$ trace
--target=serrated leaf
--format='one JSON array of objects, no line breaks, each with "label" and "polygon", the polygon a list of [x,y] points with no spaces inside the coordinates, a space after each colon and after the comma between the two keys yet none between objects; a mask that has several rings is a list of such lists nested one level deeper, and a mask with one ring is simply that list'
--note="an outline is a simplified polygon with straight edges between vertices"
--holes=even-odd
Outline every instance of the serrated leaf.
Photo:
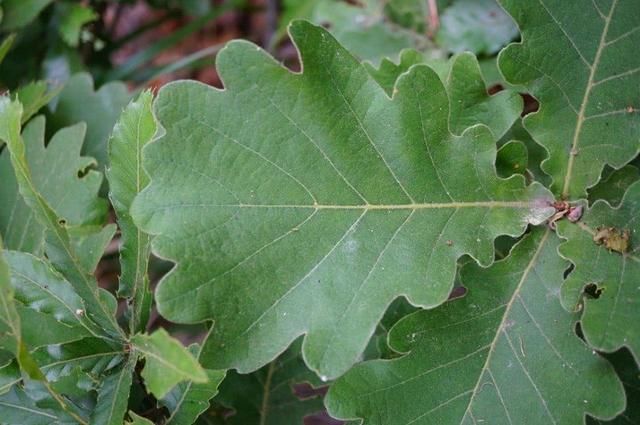
[{"label": "serrated leaf", "polygon": [[301,344],[295,343],[284,353],[268,365],[250,374],[242,375],[230,370],[220,387],[220,393],[215,400],[234,411],[223,423],[230,425],[259,424],[263,425],[302,424],[304,417],[322,410],[322,397],[320,392],[313,393],[305,398],[300,394],[296,394],[295,386],[302,384],[313,384],[316,388],[322,385],[313,372],[309,371],[306,367],[300,353]]},{"label": "serrated leaf", "polygon": [[[558,229],[559,235],[567,240],[559,249],[560,254],[574,264],[575,268],[562,287],[562,304],[571,311],[582,310],[580,321],[585,340],[595,349],[607,352],[613,352],[623,346],[628,347],[640,364],[640,303],[638,277],[640,273],[640,220],[640,182],[635,182],[627,191],[621,203],[617,208],[613,208],[604,201],[596,201],[576,225],[566,222],[559,223]],[[621,253],[608,246],[606,238],[601,240],[601,244],[596,244],[596,234],[602,229],[612,229],[623,237],[624,232],[628,230],[629,244],[628,249]]]},{"label": "serrated leaf", "polygon": [[406,72],[413,66],[424,62],[437,72],[445,86],[450,100],[450,129],[455,134],[461,134],[468,128],[477,124],[486,124],[497,138],[502,137],[512,126],[519,117],[522,110],[522,101],[520,96],[517,92],[510,90],[504,90],[492,96],[487,93],[487,89],[477,59],[470,53],[461,54],[454,57],[448,62],[428,60],[416,51],[406,50],[401,53],[400,61],[397,65],[388,60],[384,60],[378,69],[365,65],[375,80],[379,82],[388,94],[392,95],[395,84],[399,76]]},{"label": "serrated leaf", "polygon": [[84,304],[71,285],[61,276],[52,270],[46,262],[29,254],[11,251],[4,251],[8,262],[11,266],[11,282],[15,295],[15,299],[22,324],[22,339],[30,350],[44,345],[65,343],[93,335],[90,327],[85,323],[86,319],[77,313],[85,310]]},{"label": "serrated leaf", "polygon": [[431,311],[420,311],[403,319],[391,330],[390,343],[397,351],[409,354],[397,360],[367,362],[351,370],[331,387],[326,402],[331,414],[341,418],[364,418],[364,424],[474,424],[478,423],[547,424],[584,424],[585,413],[611,419],[625,407],[622,386],[609,363],[594,353],[574,332],[575,315],[565,312],[558,297],[567,263],[555,253],[560,240],[549,230],[536,229],[513,248],[510,256],[486,269],[470,263],[462,269],[462,280],[470,285],[466,296]]},{"label": "serrated leaf", "polygon": [[82,27],[88,23],[97,19],[98,15],[91,8],[81,4],[76,4],[62,3],[57,6],[61,16],[58,26],[58,31],[61,37],[70,47],[78,47]]},{"label": "serrated leaf", "polygon": [[218,69],[227,88],[224,92],[193,82],[172,83],[161,90],[156,101],[156,116],[166,133],[145,149],[145,167],[153,183],[135,199],[131,214],[144,231],[158,235],[153,244],[156,254],[179,263],[155,291],[160,313],[172,321],[191,322],[213,319],[216,325],[203,353],[203,362],[213,368],[236,368],[242,372],[255,370],[273,359],[301,334],[307,334],[303,350],[308,366],[331,379],[351,367],[363,350],[387,306],[401,294],[420,307],[433,307],[446,300],[452,287],[458,258],[466,252],[485,266],[493,261],[493,239],[501,234],[520,235],[528,222],[541,223],[552,213],[550,193],[537,184],[525,188],[521,175],[503,181],[495,175],[495,142],[486,126],[471,127],[459,138],[448,132],[449,100],[437,75],[426,66],[416,66],[398,80],[398,93],[391,100],[355,58],[342,48],[325,30],[300,20],[291,26],[291,34],[301,52],[305,73],[291,73],[255,46],[244,41],[230,43],[217,57]]},{"label": "serrated leaf", "polygon": [[107,163],[107,142],[113,127],[122,111],[129,101],[130,97],[124,84],[120,82],[112,82],[104,85],[95,91],[92,77],[86,73],[79,73],[73,75],[66,83],[60,95],[52,106],[51,118],[49,122],[54,129],[59,129],[83,121],[87,124],[86,142],[81,153],[96,159],[100,171]]},{"label": "serrated leaf", "polygon": [[150,310],[151,296],[147,271],[150,253],[150,237],[139,229],[134,223],[129,211],[134,198],[148,183],[149,179],[142,167],[142,149],[155,135],[157,128],[151,107],[153,96],[151,92],[145,90],[136,101],[131,102],[123,112],[113,131],[109,144],[110,167],[107,171],[110,189],[110,198],[116,212],[122,235],[122,245],[120,251],[121,274],[118,294],[132,300],[130,316],[130,328],[132,332],[141,331],[146,325]]},{"label": "serrated leaf", "polygon": [[614,170],[600,181],[600,182],[589,190],[589,195],[588,200],[591,205],[598,200],[602,200],[606,201],[613,206],[618,206],[622,200],[625,193],[631,185],[640,179],[640,171],[635,165],[628,165],[618,170]]},{"label": "serrated leaf", "polygon": [[129,359],[120,369],[101,379],[103,380],[99,391],[95,408],[90,419],[90,424],[101,425],[122,425],[125,414],[127,410],[129,396],[136,360],[135,356]]},{"label": "serrated leaf", "polygon": [[20,103],[3,96],[0,100],[0,139],[5,139],[21,196],[36,218],[47,230],[47,255],[53,265],[71,284],[84,301],[87,308],[87,315],[103,328],[103,332],[107,335],[118,338],[123,338],[124,334],[117,323],[111,305],[115,304],[115,300],[111,295],[111,300],[107,299],[108,293],[101,292],[91,271],[84,269],[79,261],[70,238],[64,218],[60,217],[47,200],[39,191],[33,180],[29,162],[26,157],[26,148],[20,132],[20,119],[22,115],[22,107]]},{"label": "serrated leaf", "polygon": [[131,341],[135,350],[145,357],[145,365],[142,373],[147,389],[159,399],[163,398],[175,385],[183,381],[191,380],[197,383],[205,383],[209,380],[207,374],[190,352],[177,340],[171,337],[162,327],[150,335],[139,334],[132,337]]},{"label": "serrated leaf", "polygon": [[[160,402],[169,410],[170,415],[163,424],[167,425],[192,425],[200,415],[208,409],[210,405],[210,401],[218,392],[219,385],[225,377],[226,371],[206,369],[204,369],[209,381],[203,383],[196,383],[192,381],[182,382],[176,385]],[[189,346],[189,350],[196,359],[200,358],[201,346],[195,345]]]},{"label": "serrated leaf", "polygon": [[640,82],[640,56],[632,54],[640,41],[640,8],[635,0],[594,1],[590,0],[555,2],[544,1],[526,2],[515,0],[499,0],[501,4],[516,20],[522,33],[522,43],[510,45],[500,53],[499,65],[508,83],[524,85],[541,104],[539,111],[526,117],[523,123],[535,140],[548,150],[549,158],[543,164],[543,170],[553,177],[552,191],[565,198],[581,198],[586,196],[586,189],[596,183],[605,163],[619,169],[640,152],[640,108],[636,89]]},{"label": "serrated leaf", "polygon": [[440,28],[436,36],[436,40],[441,46],[454,53],[465,51],[470,51],[476,54],[484,54],[491,55],[496,53],[506,44],[518,36],[518,30],[512,19],[502,10],[495,0],[455,0],[452,5],[444,10],[440,17],[441,23]]},{"label": "serrated leaf", "polygon": [[[103,221],[107,212],[107,203],[97,196],[102,180],[102,175],[89,168],[96,163],[92,159],[79,156],[85,133],[85,125],[79,124],[58,131],[45,146],[45,118],[37,117],[28,124],[23,131],[25,155],[34,185],[58,216],[69,225],[99,224]],[[5,239],[7,248],[41,255],[44,247],[45,233],[45,226],[37,219],[36,214],[24,201],[19,193],[18,184],[11,164],[10,151],[7,149],[0,154],[0,179],[3,183],[0,187],[0,202],[8,207],[0,209],[0,231]]]}]

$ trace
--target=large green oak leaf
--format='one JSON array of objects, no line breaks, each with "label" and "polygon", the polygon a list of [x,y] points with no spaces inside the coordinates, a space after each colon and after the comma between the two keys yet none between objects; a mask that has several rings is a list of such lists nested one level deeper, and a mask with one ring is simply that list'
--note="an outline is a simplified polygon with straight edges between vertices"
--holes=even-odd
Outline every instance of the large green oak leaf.
[{"label": "large green oak leaf", "polygon": [[556,254],[560,240],[549,229],[536,229],[514,247],[510,255],[487,269],[469,263],[462,268],[462,279],[469,291],[462,299],[454,300],[435,310],[417,312],[401,320],[391,331],[389,339],[392,348],[407,355],[398,359],[369,361],[355,367],[337,381],[330,390],[326,403],[332,415],[341,418],[363,418],[366,425],[448,424],[584,424],[586,413],[599,418],[612,418],[624,409],[624,390],[611,365],[580,340],[574,331],[575,315],[563,309],[559,299],[560,288],[568,263]]},{"label": "large green oak leaf", "polygon": [[522,176],[498,179],[495,168],[496,146],[489,129],[475,125],[457,137],[449,131],[449,102],[444,85],[430,67],[419,65],[400,77],[393,99],[371,78],[365,68],[326,31],[301,20],[291,25],[290,33],[300,51],[304,73],[292,73],[250,42],[231,42],[218,56],[216,65],[227,89],[222,91],[196,82],[173,82],[160,91],[154,109],[165,134],[145,148],[145,166],[152,184],[135,199],[130,212],[143,231],[157,235],[153,244],[155,253],[178,264],[155,291],[159,312],[170,320],[187,323],[214,319],[214,328],[200,358],[208,368],[222,369],[232,367],[244,372],[255,370],[276,357],[297,337],[304,334],[303,357],[312,369],[327,379],[340,375],[358,359],[388,305],[399,295],[426,309],[445,302],[453,285],[457,259],[466,253],[486,267],[494,260],[493,240],[501,234],[520,235],[529,223],[540,224],[553,212],[551,194],[537,183],[526,188]]},{"label": "large green oak leaf", "polygon": [[637,155],[640,149],[640,55],[634,54],[640,41],[640,9],[637,0],[537,0],[533,1],[498,0],[519,25],[523,42],[509,46],[499,55],[499,67],[509,83],[525,86],[540,102],[540,110],[526,118],[523,123],[535,140],[548,150],[549,157],[542,165],[543,170],[553,178],[552,191],[567,198],[585,198],[587,188],[596,184],[605,163],[619,169]]}]

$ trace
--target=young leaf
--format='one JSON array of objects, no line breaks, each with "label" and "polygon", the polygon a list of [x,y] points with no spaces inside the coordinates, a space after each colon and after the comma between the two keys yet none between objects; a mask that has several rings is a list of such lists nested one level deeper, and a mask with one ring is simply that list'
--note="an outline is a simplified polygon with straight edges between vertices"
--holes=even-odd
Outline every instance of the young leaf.
[{"label": "young leaf", "polygon": [[135,350],[145,357],[145,365],[142,373],[147,389],[159,399],[163,398],[173,386],[182,381],[190,380],[196,383],[206,383],[209,377],[194,357],[180,342],[173,338],[162,328],[150,335],[139,334],[132,337],[131,341]]},{"label": "young leaf", "polygon": [[132,356],[120,369],[105,377],[102,377],[102,383],[99,391],[96,405],[90,420],[90,424],[101,425],[122,425],[125,414],[127,410],[130,390],[133,375],[136,362],[136,357]]},{"label": "young leaf", "polygon": [[[225,371],[205,369],[209,381],[202,383],[196,383],[192,381],[182,382],[176,385],[160,402],[169,410],[170,415],[163,424],[168,425],[192,425],[200,415],[209,408],[210,401],[218,392],[219,385],[225,377]],[[189,350],[197,360],[200,358],[201,346],[195,344],[189,347]]]},{"label": "young leaf", "polygon": [[26,253],[5,251],[7,261],[11,266],[11,281],[22,326],[22,339],[30,350],[44,345],[59,344],[76,340],[92,335],[92,331],[83,314],[85,310],[84,304],[71,285],[61,276],[53,271],[45,261]]},{"label": "young leaf", "polygon": [[71,284],[86,304],[89,317],[102,327],[105,334],[114,337],[120,338],[124,336],[109,305],[115,303],[115,298],[107,299],[108,293],[101,292],[91,272],[83,268],[76,255],[65,222],[55,211],[39,191],[33,180],[29,164],[26,158],[26,149],[20,133],[20,119],[22,115],[22,107],[20,103],[3,96],[0,100],[0,139],[5,140],[21,195],[25,202],[32,210],[36,219],[47,229],[47,255],[56,268]]},{"label": "young leaf", "polygon": [[534,2],[515,0],[498,0],[519,25],[522,35],[522,43],[510,45],[500,53],[499,65],[508,83],[525,85],[540,103],[540,110],[524,119],[524,124],[535,140],[548,150],[549,157],[543,164],[543,170],[553,177],[552,191],[565,198],[580,198],[586,196],[586,189],[596,183],[605,163],[619,169],[638,154],[640,143],[637,130],[640,125],[640,109],[636,89],[640,82],[640,56],[631,53],[640,42],[640,8],[635,0],[590,1]]},{"label": "young leaf", "polygon": [[244,375],[230,371],[220,387],[220,393],[215,400],[225,406],[234,410],[224,423],[230,425],[259,424],[263,425],[302,424],[305,416],[321,411],[323,407],[321,393],[317,392],[304,397],[300,394],[296,394],[294,386],[301,384],[312,384],[317,387],[321,385],[314,373],[307,369],[300,354],[300,343],[294,343],[287,351],[268,365],[250,374]]},{"label": "young leaf", "polygon": [[638,279],[640,269],[640,182],[635,182],[627,191],[619,207],[614,209],[604,201],[598,201],[584,213],[582,219],[576,224],[561,222],[558,226],[559,235],[567,240],[559,249],[560,254],[575,264],[575,269],[562,286],[562,301],[567,309],[574,311],[582,309],[581,328],[587,342],[596,349],[607,352],[615,351],[623,346],[628,347],[640,365],[640,304]]},{"label": "young leaf", "polygon": [[505,180],[496,177],[494,140],[486,126],[475,126],[458,138],[449,132],[449,99],[437,75],[426,66],[416,66],[398,80],[396,96],[391,100],[360,64],[323,29],[301,21],[291,25],[292,36],[300,50],[306,72],[292,74],[251,43],[231,42],[219,55],[216,62],[227,89],[223,92],[191,81],[168,84],[156,99],[156,114],[166,133],[145,149],[145,166],[153,183],[135,199],[131,214],[144,231],[159,235],[153,244],[156,254],[179,263],[156,290],[159,312],[172,321],[194,322],[212,318],[216,324],[203,352],[203,363],[215,368],[236,368],[242,372],[253,371],[273,359],[301,334],[307,334],[303,350],[308,366],[330,379],[344,372],[358,359],[388,304],[403,294],[414,304],[429,308],[446,301],[453,284],[457,259],[467,253],[487,267],[494,259],[493,240],[501,234],[520,235],[528,223],[542,223],[553,211],[550,192],[537,184],[526,187],[521,175]]},{"label": "young leaf", "polygon": [[558,295],[567,263],[556,254],[559,239],[549,230],[537,229],[514,247],[509,257],[486,269],[471,263],[462,268],[462,280],[471,284],[465,297],[450,302],[435,310],[417,312],[400,321],[391,331],[390,343],[397,351],[409,354],[397,360],[367,362],[351,370],[331,387],[326,402],[331,413],[340,418],[364,418],[366,424],[469,424],[474,423],[547,424],[584,424],[585,413],[604,418],[612,418],[624,408],[624,396],[622,386],[609,363],[597,355],[574,334],[575,315],[566,312],[559,303]]},{"label": "young leaf", "polygon": [[110,167],[107,172],[110,188],[110,198],[117,214],[123,242],[120,252],[121,270],[119,294],[132,300],[132,310],[130,314],[130,328],[133,333],[144,330],[148,318],[151,301],[147,269],[150,253],[150,237],[137,228],[130,215],[129,210],[134,198],[148,183],[149,179],[142,167],[142,148],[151,141],[156,131],[156,125],[151,108],[153,97],[152,92],[144,91],[136,101],[131,102],[123,112],[113,131],[109,144]]},{"label": "young leaf", "polygon": [[129,101],[130,97],[124,84],[120,82],[112,82],[104,85],[98,90],[94,90],[93,78],[87,73],[79,73],[72,76],[66,84],[56,102],[50,106],[52,111],[50,125],[56,130],[83,121],[87,124],[86,142],[82,153],[96,159],[100,171],[107,164],[107,140],[121,112]]},{"label": "young leaf", "polygon": [[[59,130],[45,146],[45,117],[37,117],[26,126],[23,133],[25,156],[34,186],[55,212],[61,220],[70,225],[98,224],[103,222],[107,212],[107,203],[97,196],[102,180],[102,174],[89,168],[96,163],[92,159],[79,156],[85,134],[85,124],[79,124]],[[0,231],[5,239],[7,248],[41,255],[44,247],[45,233],[46,227],[37,219],[36,212],[29,207],[21,197],[16,177],[11,164],[10,151],[5,149],[0,156],[0,203],[8,207],[0,209]]]}]

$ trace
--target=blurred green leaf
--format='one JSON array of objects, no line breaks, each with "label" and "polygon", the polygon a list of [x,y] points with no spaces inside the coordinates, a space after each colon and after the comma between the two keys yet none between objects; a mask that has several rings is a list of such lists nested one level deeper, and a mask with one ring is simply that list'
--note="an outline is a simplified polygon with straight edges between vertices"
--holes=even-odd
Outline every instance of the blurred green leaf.
[{"label": "blurred green leaf", "polygon": [[33,21],[44,8],[50,4],[54,0],[3,0],[2,4],[2,8],[4,15],[0,27],[3,31],[11,31],[17,29],[26,25]]},{"label": "blurred green leaf", "polygon": [[64,3],[62,2],[57,5],[60,16],[60,21],[58,27],[58,31],[62,39],[69,45],[73,47],[77,47],[79,43],[80,34],[83,26],[97,19],[98,17],[97,13],[89,7],[82,4],[72,3]]}]

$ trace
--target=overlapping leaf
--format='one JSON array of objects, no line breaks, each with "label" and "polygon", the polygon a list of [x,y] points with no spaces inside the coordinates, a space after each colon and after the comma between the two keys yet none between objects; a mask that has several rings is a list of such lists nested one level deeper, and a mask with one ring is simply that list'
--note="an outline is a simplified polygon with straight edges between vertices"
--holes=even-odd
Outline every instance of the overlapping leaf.
[{"label": "overlapping leaf", "polygon": [[156,133],[156,124],[151,110],[152,94],[144,91],[137,100],[129,104],[114,128],[109,144],[110,167],[107,171],[110,187],[110,198],[117,214],[123,241],[120,252],[121,270],[119,294],[132,299],[132,308],[130,314],[130,327],[133,332],[144,330],[149,314],[151,299],[147,271],[150,252],[150,238],[133,223],[129,210],[134,198],[148,183],[148,178],[142,167],[142,149]]},{"label": "overlapping leaf", "polygon": [[[45,118],[39,117],[28,124],[23,131],[26,158],[34,186],[60,218],[70,225],[98,224],[103,221],[107,211],[106,202],[97,196],[102,180],[102,174],[89,168],[96,163],[92,159],[80,156],[85,134],[84,123],[65,128],[57,132],[45,147]],[[4,206],[0,210],[0,232],[4,237],[7,248],[41,255],[44,249],[45,227],[37,218],[36,213],[25,203],[20,194],[10,159],[10,151],[7,149],[0,154],[0,203]]]},{"label": "overlapping leaf", "polygon": [[525,126],[537,142],[543,145],[549,152],[549,157],[543,164],[543,170],[553,177],[552,190],[556,194],[571,198],[585,197],[587,188],[595,184],[605,163],[619,169],[640,152],[640,105],[636,90],[640,82],[640,56],[632,54],[640,40],[640,8],[635,0],[526,1],[514,0],[498,0],[520,27],[523,43],[508,46],[500,55],[499,65],[508,82],[523,85],[540,101],[540,110],[525,119]]},{"label": "overlapping leaf", "polygon": [[[174,387],[160,402],[169,410],[170,414],[164,423],[167,425],[191,425],[205,411],[209,408],[210,401],[218,392],[219,385],[225,377],[225,371],[218,370],[204,369],[208,378],[208,382],[198,383],[191,381],[181,382]],[[194,357],[199,360],[202,347],[195,344],[189,347],[189,350]]]},{"label": "overlapping leaf", "polygon": [[136,357],[132,356],[120,369],[105,377],[102,377],[102,382],[99,391],[96,405],[91,418],[91,424],[100,425],[121,425],[128,406],[128,400],[136,362]]},{"label": "overlapping leaf", "polygon": [[80,73],[72,76],[66,84],[56,101],[51,106],[52,110],[50,124],[55,130],[84,121],[87,126],[86,142],[81,153],[96,159],[101,171],[107,162],[107,142],[111,132],[123,108],[127,105],[130,97],[124,84],[120,82],[111,82],[95,90],[93,81],[90,75],[85,73]]},{"label": "overlapping leaf", "polygon": [[450,101],[450,129],[455,134],[460,134],[469,127],[478,124],[484,124],[488,126],[496,138],[501,138],[519,117],[522,110],[522,101],[517,91],[505,90],[493,96],[489,96],[477,59],[472,54],[468,53],[457,55],[448,62],[429,60],[415,50],[404,50],[401,55],[399,63],[395,64],[388,60],[383,60],[378,70],[367,64],[365,66],[374,78],[386,91],[391,96],[398,77],[409,70],[411,66],[422,63],[426,63],[434,69],[440,76],[446,88]]},{"label": "overlapping leaf", "polygon": [[208,382],[208,376],[190,352],[177,340],[173,338],[162,328],[149,335],[136,334],[131,340],[133,347],[146,361],[142,373],[147,389],[159,399],[164,397],[175,385],[183,381],[191,380],[197,383],[204,383]]},{"label": "overlapping leaf", "polygon": [[61,276],[53,271],[45,261],[25,253],[9,251],[5,253],[8,262],[11,266],[11,282],[15,295],[15,299],[22,326],[21,338],[30,350],[44,345],[65,343],[92,335],[91,327],[82,313],[86,310],[84,304],[71,285]]},{"label": "overlapping leaf", "polygon": [[[244,375],[231,371],[220,387],[220,393],[214,400],[233,410],[223,423],[230,425],[259,424],[267,425],[296,424],[302,424],[305,416],[321,411],[323,407],[321,391],[312,389],[312,384],[317,387],[322,384],[312,372],[307,369],[300,355],[300,343],[295,343],[277,359],[261,369],[250,374]],[[296,392],[295,385],[308,385],[306,397],[302,391]]]},{"label": "overlapping leaf", "polygon": [[[95,251],[89,255],[78,256],[75,251],[77,247],[71,238],[69,229],[64,218],[59,216],[35,185],[30,166],[26,156],[26,148],[20,131],[21,127],[22,105],[17,101],[12,101],[4,95],[0,100],[0,137],[6,142],[12,165],[21,196],[36,218],[46,228],[47,255],[53,265],[73,286],[76,292],[84,301],[87,307],[86,314],[96,323],[102,326],[101,332],[112,337],[120,338],[124,335],[115,319],[115,298],[109,293],[99,288],[91,270],[85,268],[95,256]],[[91,241],[104,242],[104,238],[100,235]]]},{"label": "overlapping leaf", "polygon": [[254,370],[274,358],[302,333],[308,334],[303,349],[308,364],[322,375],[333,378],[346,370],[358,358],[388,304],[401,294],[420,306],[432,307],[446,300],[453,283],[457,258],[467,253],[486,266],[493,261],[493,239],[501,234],[519,235],[528,223],[540,223],[550,215],[550,194],[538,184],[526,188],[521,175],[504,181],[495,174],[495,143],[487,127],[472,127],[459,138],[449,132],[449,99],[437,75],[426,66],[417,66],[399,79],[395,98],[390,99],[360,64],[325,31],[302,21],[292,25],[291,34],[300,49],[306,72],[293,75],[253,45],[245,42],[232,43],[218,55],[218,68],[227,88],[224,92],[192,82],[173,83],[162,90],[156,102],[157,118],[167,133],[145,150],[147,170],[153,182],[133,203],[132,214],[143,230],[158,236],[153,247],[160,256],[178,261],[176,269],[163,281],[156,292],[160,312],[171,320],[191,322],[214,318],[215,327],[203,354],[205,364],[217,368],[237,367],[242,371]]},{"label": "overlapping leaf", "polygon": [[[563,303],[568,310],[582,310],[581,327],[587,342],[596,349],[608,352],[614,351],[623,346],[627,346],[635,356],[636,360],[640,359],[640,292],[638,280],[640,273],[640,182],[635,182],[627,191],[620,205],[615,209],[604,201],[597,201],[584,215],[581,221],[576,225],[562,223],[558,228],[560,235],[568,240],[560,248],[560,254],[572,262],[576,267],[563,286],[562,292]],[[627,231],[629,242],[626,250],[618,252],[607,244],[607,239],[600,240],[600,244],[596,244],[598,230],[608,231],[608,228],[622,238]],[[612,234],[606,238],[617,236]],[[584,292],[588,286],[590,291]]]},{"label": "overlapping leaf", "polygon": [[331,387],[327,401],[331,413],[341,418],[363,418],[365,424],[534,424],[583,424],[586,412],[597,417],[612,418],[624,408],[624,394],[613,368],[574,334],[575,315],[564,311],[559,300],[560,288],[567,263],[556,254],[559,239],[549,230],[538,229],[514,247],[509,257],[486,269],[468,263],[462,271],[463,281],[470,285],[466,296],[434,310],[417,312],[399,322],[391,331],[390,342],[393,349],[410,354],[396,360],[367,362],[351,370]]}]

